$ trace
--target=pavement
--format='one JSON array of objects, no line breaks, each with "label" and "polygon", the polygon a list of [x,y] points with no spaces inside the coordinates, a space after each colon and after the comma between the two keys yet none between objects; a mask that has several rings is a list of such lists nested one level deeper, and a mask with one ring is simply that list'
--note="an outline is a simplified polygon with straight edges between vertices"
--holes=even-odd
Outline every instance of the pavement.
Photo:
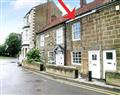
[{"label": "pavement", "polygon": [[[120,95],[120,87],[116,86],[109,85],[104,82],[94,79],[91,81],[91,82],[85,79],[79,78],[80,79],[76,79],[60,76],[56,75],[44,72],[45,71],[40,72],[42,71],[37,71],[29,69],[25,69],[35,74],[45,77],[50,78],[50,79],[53,78],[55,82],[57,80],[58,81],[59,79],[59,83],[61,81],[66,84],[70,85],[71,84],[74,86],[81,87],[79,88],[87,89],[95,91],[101,92],[105,94],[116,95]],[[109,93],[106,93],[107,92]]]},{"label": "pavement", "polygon": [[112,89],[113,90],[108,89],[100,88],[75,82],[69,81],[66,79],[59,78],[54,76],[47,75],[47,73],[43,72],[40,73],[40,72],[31,71],[31,70],[19,67],[18,66],[16,58],[15,60],[1,60],[0,58],[0,95],[120,95],[120,92]]},{"label": "pavement", "polygon": [[[57,75],[51,73],[43,72],[45,71],[40,71],[32,70],[33,72],[37,72],[43,75],[51,76],[52,77],[56,79],[60,79],[69,81],[70,82],[75,82],[76,83],[83,84],[91,86],[101,87],[109,89],[120,90],[120,87],[111,85],[105,83],[105,81],[101,81],[96,79],[92,79],[92,81],[88,81],[87,79],[80,78],[82,77],[75,79],[66,77]],[[30,70],[31,70],[31,69],[30,68]]]}]

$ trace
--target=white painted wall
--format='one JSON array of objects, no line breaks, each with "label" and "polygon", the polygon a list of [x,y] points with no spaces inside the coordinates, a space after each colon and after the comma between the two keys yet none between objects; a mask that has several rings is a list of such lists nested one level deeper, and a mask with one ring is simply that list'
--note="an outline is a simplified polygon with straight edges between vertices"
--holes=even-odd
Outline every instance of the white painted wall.
[{"label": "white painted wall", "polygon": [[[33,37],[35,31],[34,30],[34,23],[35,13],[35,9],[36,8],[32,9],[28,15],[24,18],[24,26],[22,27],[26,26],[30,26],[28,28],[24,28],[22,34],[22,46],[21,53],[22,57],[20,58],[25,59],[26,59],[26,55],[24,54],[26,54],[24,49],[27,48],[27,52],[34,47],[34,42],[33,41],[34,37],[33,39],[34,35]],[[29,46],[26,46],[27,45]]]}]

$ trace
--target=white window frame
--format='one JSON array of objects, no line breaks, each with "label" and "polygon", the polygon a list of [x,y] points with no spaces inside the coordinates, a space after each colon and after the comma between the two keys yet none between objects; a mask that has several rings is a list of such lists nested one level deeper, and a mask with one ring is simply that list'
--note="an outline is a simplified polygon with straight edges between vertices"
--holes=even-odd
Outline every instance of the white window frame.
[{"label": "white window frame", "polygon": [[[54,53],[53,51],[48,51],[48,63],[51,64],[53,64],[55,62],[54,54],[53,56],[54,60],[49,60],[50,56],[50,54],[51,52]],[[53,62],[53,63],[52,63],[52,62]]]},{"label": "white window frame", "polygon": [[41,36],[40,34],[40,46],[43,47],[44,47],[45,37],[43,33]]},{"label": "white window frame", "polygon": [[[81,40],[81,34],[80,25],[81,27],[80,22],[77,22],[73,24],[72,27],[72,40],[75,41]],[[79,36],[80,37],[76,39],[74,34],[76,33],[74,32],[79,32]],[[79,25],[79,28],[78,27],[77,29],[77,25]],[[77,30],[79,29],[79,31]]]},{"label": "white window frame", "polygon": [[[72,51],[71,54],[71,63],[74,65],[81,65],[82,63],[82,59],[81,61],[80,59],[81,63],[73,63],[73,53],[81,52],[80,53],[82,52],[78,51]],[[81,56],[82,56],[82,55],[81,54]],[[81,57],[80,58],[81,60]]]},{"label": "white window frame", "polygon": [[56,44],[63,44],[63,27],[62,27],[58,29],[56,31]]}]

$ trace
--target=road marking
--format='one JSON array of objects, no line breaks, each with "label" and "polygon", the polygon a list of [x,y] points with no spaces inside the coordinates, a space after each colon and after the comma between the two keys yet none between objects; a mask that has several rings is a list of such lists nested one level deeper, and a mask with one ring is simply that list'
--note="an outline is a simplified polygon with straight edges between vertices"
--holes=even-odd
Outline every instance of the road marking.
[{"label": "road marking", "polygon": [[108,90],[104,90],[99,88],[92,87],[80,84],[74,83],[72,83],[65,81],[65,85],[66,84],[78,87],[89,90],[102,93],[104,94],[113,95],[120,95],[120,93],[113,92]]},{"label": "road marking", "polygon": [[89,86],[81,84],[79,84],[71,82],[65,80],[61,80],[57,78],[58,79],[53,79],[52,77],[45,75],[39,73],[34,71],[31,71],[27,69],[28,71],[34,74],[41,76],[45,78],[47,78],[51,80],[65,84],[77,87],[84,89],[87,89],[88,90],[97,92],[109,95],[120,95],[120,93],[115,92],[107,90],[102,89]]}]

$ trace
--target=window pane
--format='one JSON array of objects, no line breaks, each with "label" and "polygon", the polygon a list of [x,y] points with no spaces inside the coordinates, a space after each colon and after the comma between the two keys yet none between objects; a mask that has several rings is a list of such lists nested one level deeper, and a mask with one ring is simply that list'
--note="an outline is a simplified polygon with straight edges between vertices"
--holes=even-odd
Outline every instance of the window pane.
[{"label": "window pane", "polygon": [[76,64],[80,64],[81,62],[81,52],[73,52],[73,63]]},{"label": "window pane", "polygon": [[54,64],[54,53],[53,52],[49,52],[48,58],[48,62],[51,64]]},{"label": "window pane", "polygon": [[111,52],[107,52],[106,55],[106,59],[113,59],[113,53]]},{"label": "window pane", "polygon": [[44,46],[44,40],[45,42],[44,38],[44,34],[40,36],[40,46]]},{"label": "window pane", "polygon": [[78,59],[76,62],[77,63],[79,63]]},{"label": "window pane", "polygon": [[95,54],[92,55],[92,60],[97,60],[97,55]]},{"label": "window pane", "polygon": [[80,39],[80,23],[78,22],[74,24],[73,23],[72,29],[73,39]]},{"label": "window pane", "polygon": [[63,42],[63,28],[60,28],[56,30],[56,43],[58,44],[62,44]]}]

